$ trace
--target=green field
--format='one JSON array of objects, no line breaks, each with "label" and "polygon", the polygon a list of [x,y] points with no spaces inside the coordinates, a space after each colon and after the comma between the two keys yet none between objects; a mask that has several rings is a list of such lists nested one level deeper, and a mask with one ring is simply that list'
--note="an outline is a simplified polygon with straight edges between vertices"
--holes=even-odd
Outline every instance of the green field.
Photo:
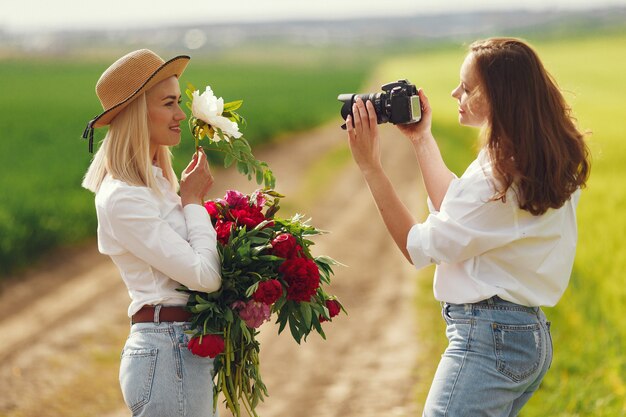
[{"label": "green field", "polygon": [[[626,218],[621,210],[626,204],[626,187],[622,184],[626,173],[626,130],[624,98],[626,94],[626,35],[619,35],[579,38],[567,41],[533,42],[545,64],[558,81],[572,107],[582,129],[592,131],[589,142],[593,155],[592,175],[579,206],[579,243],[571,284],[557,307],[545,310],[552,323],[555,357],[551,370],[540,390],[520,415],[524,417],[545,416],[612,416],[626,416],[626,328],[623,318],[626,314],[626,257]],[[461,174],[474,155],[473,146],[477,131],[458,126],[455,101],[450,98],[450,92],[458,82],[458,72],[466,51],[461,47],[439,52],[400,58],[386,64],[379,71],[379,79],[407,77],[424,88],[434,109],[434,132],[440,143],[445,160],[457,174]],[[438,304],[431,302],[429,311],[420,312],[420,318],[430,317],[440,322],[427,330],[423,337],[437,341],[430,348],[430,358],[419,358],[422,363],[435,363],[445,346],[445,339],[431,333],[444,331],[443,322],[439,321]],[[422,274],[420,290],[430,292],[430,277]],[[420,387],[418,401],[424,401],[427,388]],[[426,298],[421,294],[417,297],[422,302]]]},{"label": "green field", "polygon": [[[46,251],[57,246],[75,243],[95,234],[96,220],[92,194],[80,188],[81,180],[90,160],[86,142],[80,138],[86,122],[102,110],[93,89],[97,80],[114,58],[99,62],[71,60],[0,60],[0,89],[3,99],[0,103],[0,196],[0,278],[19,268],[30,264]],[[216,94],[226,100],[245,99],[240,113],[249,121],[244,134],[253,145],[259,145],[284,132],[304,130],[337,116],[336,92],[355,90],[363,81],[368,66],[353,62],[334,63],[326,59],[315,62],[286,60],[244,61],[210,61],[201,59],[193,59],[181,80],[183,91],[188,81],[200,89],[209,83]],[[181,145],[175,151],[175,170],[180,173],[193,150],[193,141],[185,128]],[[103,139],[104,131],[96,131],[96,141]]]}]

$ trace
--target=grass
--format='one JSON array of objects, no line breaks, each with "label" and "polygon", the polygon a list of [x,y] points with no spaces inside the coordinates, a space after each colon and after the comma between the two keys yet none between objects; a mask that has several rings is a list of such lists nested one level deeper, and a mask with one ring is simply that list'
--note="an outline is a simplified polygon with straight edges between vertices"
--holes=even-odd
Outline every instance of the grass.
[{"label": "grass", "polygon": [[[0,61],[0,90],[4,93],[0,105],[0,131],[4,132],[0,145],[0,187],[2,194],[0,209],[0,279],[19,268],[33,263],[39,255],[56,246],[78,243],[96,233],[96,220],[92,194],[80,188],[81,179],[90,161],[86,143],[80,137],[87,121],[100,111],[100,105],[93,90],[98,77],[111,61],[42,60],[30,59]],[[223,96],[226,101],[245,99],[240,113],[249,121],[244,134],[255,147],[284,132],[303,130],[313,127],[337,115],[337,91],[357,89],[367,73],[367,65],[357,65],[354,61],[342,62],[321,59],[315,62],[290,62],[286,57],[256,63],[249,61],[212,61],[199,57],[192,61],[181,80],[181,89],[190,81],[199,89],[210,83],[218,96]],[[175,151],[175,168],[178,173],[184,168],[193,150],[192,139],[185,129],[181,143]],[[104,131],[97,131],[96,141],[103,139]]]},{"label": "grass", "polygon": [[[558,81],[579,120],[579,127],[593,130],[589,142],[593,155],[592,176],[578,208],[579,239],[575,264],[569,287],[557,307],[545,309],[552,322],[555,357],[552,367],[540,389],[521,413],[522,417],[547,416],[571,417],[578,416],[613,416],[626,415],[626,359],[623,354],[626,349],[626,327],[622,319],[626,313],[626,281],[624,274],[626,259],[620,255],[626,252],[626,218],[621,214],[626,201],[626,190],[622,183],[626,173],[626,151],[623,98],[626,94],[623,76],[626,72],[626,34],[615,33],[610,35],[581,37],[575,39],[544,42],[533,42],[545,64]],[[379,78],[392,79],[407,77],[424,88],[434,109],[434,132],[440,144],[445,160],[458,175],[474,157],[473,146],[476,131],[458,126],[456,118],[456,104],[448,95],[458,82],[458,71],[466,50],[458,49],[400,58],[379,68]],[[439,306],[429,302],[419,316],[436,317]],[[438,355],[445,347],[445,339],[439,337],[438,347],[431,348],[433,364],[438,362]],[[432,338],[431,331],[443,331],[443,324],[437,328],[425,328],[422,339]],[[427,390],[419,390],[417,401],[423,403]]]}]

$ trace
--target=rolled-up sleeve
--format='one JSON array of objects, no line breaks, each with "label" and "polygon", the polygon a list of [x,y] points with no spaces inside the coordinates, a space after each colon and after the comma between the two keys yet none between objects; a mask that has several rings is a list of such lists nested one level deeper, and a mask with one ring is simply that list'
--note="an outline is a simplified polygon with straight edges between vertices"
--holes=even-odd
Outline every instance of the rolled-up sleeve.
[{"label": "rolled-up sleeve", "polygon": [[407,250],[411,258],[413,264],[415,268],[420,269],[435,262],[431,257],[426,254],[427,250],[428,238],[425,236],[428,232],[426,224],[416,224],[410,229],[407,240]]},{"label": "rolled-up sleeve", "polygon": [[159,210],[148,190],[142,190],[137,187],[132,194],[119,193],[110,203],[107,215],[113,237],[129,252],[169,277],[193,290],[207,292],[217,291],[221,287],[220,261],[216,243],[216,234],[206,210],[201,205],[186,205],[183,210],[188,230],[188,241],[182,238],[166,221],[161,218]]},{"label": "rolled-up sleeve", "polygon": [[439,211],[434,210],[431,203],[429,207],[431,212],[423,223],[414,225],[410,230],[407,237],[407,250],[415,267],[419,269],[430,264],[451,263],[461,262],[507,244],[517,237],[515,212],[509,209],[500,201],[492,201],[493,190],[482,174],[453,180],[444,198]]}]

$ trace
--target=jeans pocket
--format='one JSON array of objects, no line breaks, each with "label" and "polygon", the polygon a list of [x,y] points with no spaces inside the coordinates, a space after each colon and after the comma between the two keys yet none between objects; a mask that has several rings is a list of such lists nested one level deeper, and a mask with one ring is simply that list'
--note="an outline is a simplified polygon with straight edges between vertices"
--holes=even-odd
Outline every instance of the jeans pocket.
[{"label": "jeans pocket", "polygon": [[493,323],[492,327],[495,345],[496,363],[497,370],[515,382],[519,382],[524,380],[535,373],[539,368],[541,361],[543,339],[540,324],[512,325]]},{"label": "jeans pocket", "polygon": [[155,371],[158,349],[125,349],[123,352],[120,367],[120,385],[125,402],[134,415],[144,406],[148,403],[151,394]]},{"label": "jeans pocket", "polygon": [[472,324],[473,321],[471,317],[468,316],[459,312],[459,306],[452,306],[448,304],[444,304],[442,308],[442,316],[445,321],[448,325],[462,324]]}]

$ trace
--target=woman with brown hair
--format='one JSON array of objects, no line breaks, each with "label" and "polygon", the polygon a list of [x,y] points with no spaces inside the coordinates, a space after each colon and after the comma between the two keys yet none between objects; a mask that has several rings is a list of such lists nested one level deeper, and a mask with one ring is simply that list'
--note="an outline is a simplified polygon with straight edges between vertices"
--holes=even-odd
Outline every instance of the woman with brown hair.
[{"label": "woman with brown hair", "polygon": [[516,416],[538,387],[553,360],[550,326],[540,306],[555,306],[567,287],[573,265],[577,237],[576,206],[590,171],[588,148],[556,83],[544,68],[536,52],[524,41],[508,38],[494,38],[472,43],[460,71],[460,84],[451,94],[459,103],[459,122],[463,125],[481,128],[482,147],[476,159],[459,179],[447,168],[431,131],[432,110],[421,88],[422,118],[419,123],[397,126],[413,145],[428,196],[429,216],[418,224],[397,195],[381,165],[376,114],[371,102],[357,101],[346,121],[352,154],[368,185],[390,234],[406,258],[418,269],[435,262],[434,295],[442,303],[449,344],[441,360],[425,405],[424,416]]},{"label": "woman with brown hair", "polygon": [[170,148],[180,143],[181,133],[180,123],[187,117],[180,107],[181,94],[178,80],[189,62],[189,56],[177,56],[166,62],[150,50],[142,49],[121,57],[102,74],[95,87],[104,111],[89,122],[84,137],[89,138],[91,151],[94,128],[108,126],[108,131],[87,172],[82,185],[95,193],[95,202],[98,221],[98,247],[100,252],[111,257],[127,287],[131,301],[127,312],[131,322],[130,332],[122,353],[119,376],[123,397],[133,416],[167,417],[178,416],[213,416],[213,359],[192,354],[188,348],[191,313],[184,310],[189,295],[177,290],[182,284],[195,291],[214,292],[221,287],[220,262],[216,242],[216,233],[202,202],[214,182],[205,155],[201,150],[197,151],[182,174],[180,184],[172,168]]}]

